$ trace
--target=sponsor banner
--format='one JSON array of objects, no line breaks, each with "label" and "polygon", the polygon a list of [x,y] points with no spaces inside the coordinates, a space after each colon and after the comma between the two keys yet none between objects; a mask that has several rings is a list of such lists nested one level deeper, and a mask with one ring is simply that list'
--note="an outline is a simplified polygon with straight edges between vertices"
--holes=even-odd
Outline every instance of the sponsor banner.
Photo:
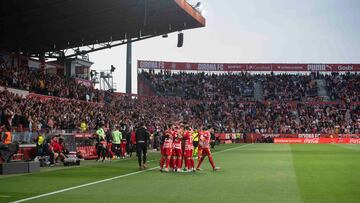
[{"label": "sponsor banner", "polygon": [[76,133],[74,134],[75,138],[93,138],[94,137],[93,134],[89,133]]},{"label": "sponsor banner", "polygon": [[360,144],[360,138],[274,138],[274,143],[281,144],[328,144],[332,143],[343,144]]},{"label": "sponsor banner", "polygon": [[89,80],[79,79],[81,78],[75,78],[75,82],[78,84],[88,87],[93,87],[93,83]]},{"label": "sponsor banner", "polygon": [[241,138],[243,135],[242,133],[215,133],[215,137],[220,139],[221,140],[225,140],[236,139],[237,135],[239,134]]},{"label": "sponsor banner", "polygon": [[346,72],[360,72],[360,64],[289,64],[269,64],[253,63],[255,64],[247,63],[236,64],[222,63],[199,63],[177,62],[152,61],[138,60],[138,69],[158,69],[165,70],[198,71],[232,71],[236,72],[241,71],[257,71],[288,72]]},{"label": "sponsor banner", "polygon": [[346,143],[357,144],[360,140],[360,134],[313,134],[309,133],[305,134],[264,134],[250,133],[246,134],[242,133],[215,133],[216,137],[223,141],[230,140],[237,137],[237,135],[240,135],[240,139],[246,142],[255,142],[260,139],[265,138],[269,138],[269,137],[274,139],[274,143],[285,143],[294,144],[298,143],[302,144],[307,143],[305,144],[316,143]]},{"label": "sponsor banner", "polygon": [[304,143],[304,138],[274,138],[274,143],[292,144],[300,144]]}]

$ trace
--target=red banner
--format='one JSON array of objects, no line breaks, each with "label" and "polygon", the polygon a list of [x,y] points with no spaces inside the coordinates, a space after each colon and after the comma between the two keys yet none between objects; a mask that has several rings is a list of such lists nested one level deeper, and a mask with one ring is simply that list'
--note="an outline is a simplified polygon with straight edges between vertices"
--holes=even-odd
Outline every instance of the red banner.
[{"label": "red banner", "polygon": [[360,138],[274,138],[274,143],[281,144],[328,144],[332,143],[341,144],[360,144]]},{"label": "red banner", "polygon": [[[235,139],[237,134],[238,133],[215,133],[216,138],[217,137],[219,137],[220,140],[226,140]],[[242,135],[241,133],[240,135]]]},{"label": "red banner", "polygon": [[288,64],[284,63],[280,64],[245,63],[236,64],[222,63],[199,63],[177,62],[151,61],[148,61],[138,60],[138,68],[141,69],[180,70],[185,71],[187,70],[192,71],[233,71],[237,72],[244,71],[261,71],[284,72],[322,72],[360,72],[360,64]]},{"label": "red banner", "polygon": [[85,159],[93,159],[97,158],[97,151],[95,146],[78,146],[76,149],[77,151],[81,153],[81,154],[84,158]]},{"label": "red banner", "polygon": [[313,133],[315,134],[309,133],[305,133],[301,134],[257,134],[265,137],[282,138],[360,138],[360,134],[319,134]]}]

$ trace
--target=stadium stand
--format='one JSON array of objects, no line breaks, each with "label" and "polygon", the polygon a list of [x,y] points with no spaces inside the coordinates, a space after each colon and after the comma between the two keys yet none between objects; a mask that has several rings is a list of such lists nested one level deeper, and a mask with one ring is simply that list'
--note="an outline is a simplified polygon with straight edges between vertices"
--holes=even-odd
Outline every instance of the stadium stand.
[{"label": "stadium stand", "polygon": [[284,74],[280,75],[263,75],[257,76],[260,78],[262,86],[264,90],[264,100],[295,101],[302,101],[311,100],[317,97],[317,85],[313,74],[307,75],[297,75]]},{"label": "stadium stand", "polygon": [[100,102],[103,97],[102,93],[98,90],[92,87],[88,87],[81,84],[76,83],[74,78],[65,78],[55,74],[44,73],[39,70],[31,70],[27,67],[17,68],[17,69],[4,66],[0,67],[0,86],[10,87],[22,89],[35,93],[40,94],[59,97],[72,99],[87,100],[95,102]]},{"label": "stadium stand", "polygon": [[247,100],[254,96],[254,86],[255,76],[244,73],[239,75],[231,74],[216,75],[214,74],[211,75],[203,73],[198,74],[190,73],[173,73],[161,74],[163,73],[153,74],[143,72],[144,76],[152,83],[157,91],[163,96],[180,96],[185,99],[196,99],[219,100]]},{"label": "stadium stand", "polygon": [[333,73],[333,74],[325,76],[326,86],[329,95],[332,101],[333,100],[340,100],[349,102],[353,101],[354,102],[358,102],[360,97],[360,78],[359,74],[354,74],[340,75],[336,73]]},{"label": "stadium stand", "polygon": [[[145,122],[151,133],[163,131],[167,124],[184,120],[192,126],[212,126],[217,133],[266,134],[276,134],[280,135],[295,134],[360,134],[359,75],[355,74],[309,75],[284,75],[260,74],[252,75],[248,73],[234,74],[174,73],[155,73],[141,72],[139,79],[148,81],[143,84],[158,95],[148,97],[143,97],[139,95],[135,98],[131,95],[113,93],[95,90],[100,98],[87,101],[81,96],[86,86],[77,85],[66,79],[58,76],[25,70],[8,68],[0,73],[2,80],[0,94],[0,131],[4,130],[4,126],[9,127],[18,133],[24,132],[32,136],[31,132],[42,132],[47,129],[53,132],[80,133],[87,133],[91,135],[100,123],[104,124],[106,130],[111,128],[115,125],[134,127],[140,122]],[[330,101],[326,101],[318,95],[318,81],[323,81],[325,91]],[[24,89],[37,93],[20,94],[7,86]],[[261,142],[273,142],[271,137],[257,136],[255,140]],[[56,94],[57,88],[71,90],[72,94]],[[56,86],[46,85],[51,79],[56,79]],[[262,93],[262,100],[256,100],[255,92]],[[44,80],[44,88],[41,88],[39,80]],[[86,130],[80,127],[85,124]],[[88,157],[93,157],[90,151]],[[20,135],[19,142],[23,141]]]},{"label": "stadium stand", "polygon": [[[179,120],[185,120],[195,126],[208,125],[214,126],[217,132],[243,132],[266,133],[346,133],[359,133],[359,106],[351,103],[319,103],[315,104],[309,103],[280,101],[255,102],[227,100],[227,93],[212,99],[205,97],[198,99],[184,99],[180,97],[167,98],[157,97],[132,99],[126,96],[114,96],[111,103],[95,103],[72,99],[66,99],[53,97],[44,101],[35,97],[22,98],[5,90],[0,92],[1,124],[22,129],[40,130],[46,128],[76,130],[84,120],[89,129],[94,129],[99,122],[104,122],[107,127],[121,122],[133,127],[139,120],[144,120],[148,123],[150,129],[162,129],[167,123]],[[202,73],[200,77],[205,77]]]},{"label": "stadium stand", "polygon": [[[90,0],[85,2],[51,0],[45,3],[36,0],[27,2],[1,2],[0,27],[6,28],[0,30],[1,35],[0,44],[0,130],[1,136],[5,128],[10,128],[15,132],[12,141],[34,145],[34,132],[41,133],[48,128],[55,132],[79,130],[81,124],[85,124],[90,133],[100,121],[108,126],[120,122],[136,123],[135,115],[144,113],[131,98],[94,89],[91,81],[71,77],[78,77],[82,74],[87,74],[86,71],[77,72],[76,67],[86,66],[82,64],[74,66],[66,59],[73,59],[79,55],[83,57],[92,52],[171,33],[202,27],[206,26],[206,20],[195,7],[184,0],[162,1],[135,1],[131,0],[99,2],[95,0]],[[58,64],[51,68],[56,74],[47,73],[51,65],[47,60],[57,58]],[[57,65],[63,66],[60,74]],[[20,151],[30,146],[20,146]],[[129,109],[114,109],[120,106]],[[65,11],[59,15],[59,10]],[[120,102],[115,106],[114,101]],[[20,135],[21,131],[27,132]]]},{"label": "stadium stand", "polygon": [[145,77],[140,77],[148,80],[158,94],[162,96],[178,96],[185,99],[223,100],[234,101],[254,101],[255,84],[259,82],[262,94],[263,101],[300,101],[304,102],[309,101],[326,101],[319,93],[319,86],[318,81],[325,80],[325,87],[326,91],[325,96],[330,95],[328,99],[332,101],[343,101],[347,100],[355,102],[359,102],[359,74],[319,74],[313,73],[305,75],[306,74],[252,74],[240,72],[236,74],[232,73],[221,74],[189,73],[147,72],[144,71],[139,74]]}]

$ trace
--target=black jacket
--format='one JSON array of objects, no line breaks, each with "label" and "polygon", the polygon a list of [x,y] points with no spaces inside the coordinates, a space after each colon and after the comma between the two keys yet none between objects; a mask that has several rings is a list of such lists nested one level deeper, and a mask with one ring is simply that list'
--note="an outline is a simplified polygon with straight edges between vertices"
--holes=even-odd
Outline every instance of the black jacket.
[{"label": "black jacket", "polygon": [[149,132],[143,127],[141,127],[137,129],[135,133],[135,137],[136,143],[143,143],[143,142],[147,144],[148,142],[149,144],[149,136],[150,138]]}]

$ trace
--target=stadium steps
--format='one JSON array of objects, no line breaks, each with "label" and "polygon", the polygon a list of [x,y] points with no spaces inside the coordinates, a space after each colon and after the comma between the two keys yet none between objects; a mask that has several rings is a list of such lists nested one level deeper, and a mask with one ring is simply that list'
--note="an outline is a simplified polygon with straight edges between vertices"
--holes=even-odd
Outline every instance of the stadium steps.
[{"label": "stadium steps", "polygon": [[323,97],[324,99],[324,101],[329,101],[329,96],[326,86],[326,81],[323,79],[319,79],[315,81],[317,82],[317,87],[318,95],[319,97]]},{"label": "stadium steps", "polygon": [[[158,92],[151,82],[142,74],[138,74],[138,90],[138,94],[140,95],[153,96],[157,95],[160,96],[161,94],[162,93]],[[148,89],[144,89],[145,86],[149,88]],[[142,88],[139,87],[140,86],[142,86]]]},{"label": "stadium steps", "polygon": [[263,92],[263,88],[261,83],[259,82],[255,82],[254,85],[254,100],[257,101],[263,101],[264,99]]}]

